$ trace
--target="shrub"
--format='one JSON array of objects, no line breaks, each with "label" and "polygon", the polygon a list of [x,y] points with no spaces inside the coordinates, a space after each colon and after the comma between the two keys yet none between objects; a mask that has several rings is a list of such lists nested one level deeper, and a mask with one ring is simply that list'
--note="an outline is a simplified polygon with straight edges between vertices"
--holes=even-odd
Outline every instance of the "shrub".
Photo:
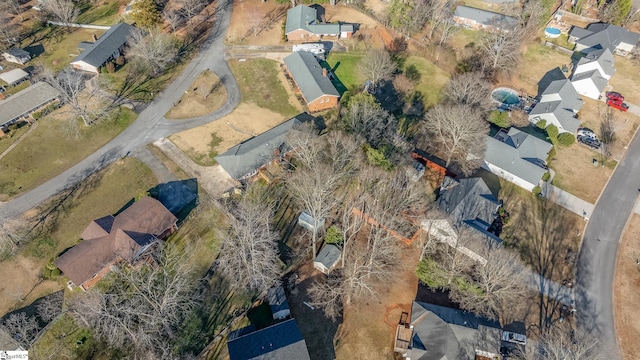
[{"label": "shrub", "polygon": [[107,74],[108,72],[108,71],[105,66],[104,66],[100,68],[100,73],[103,74]]},{"label": "shrub", "polygon": [[532,189],[532,193],[536,195],[540,194],[542,190],[540,186],[536,185],[538,186],[536,186]]},{"label": "shrub", "polygon": [[555,145],[558,141],[558,130],[556,126],[552,124],[548,126],[547,125],[546,129],[549,140]]},{"label": "shrub", "polygon": [[557,139],[559,144],[564,146],[568,146],[573,144],[575,141],[575,137],[573,134],[565,132],[559,135],[558,135]]},{"label": "shrub", "polygon": [[510,126],[509,118],[509,114],[504,111],[494,110],[490,112],[487,120],[491,123],[502,128],[506,128]]},{"label": "shrub", "polygon": [[548,181],[550,177],[550,173],[548,172],[547,172],[543,175],[542,180],[546,182],[547,181]]},{"label": "shrub", "polygon": [[439,289],[447,287],[448,283],[447,276],[447,272],[442,267],[439,263],[431,259],[427,258],[418,264],[416,272],[418,277],[420,281],[429,287],[433,289]]},{"label": "shrub", "polygon": [[391,162],[386,157],[383,151],[378,150],[372,147],[367,147],[366,154],[370,164],[375,166],[379,166],[388,171],[392,170],[393,166]]},{"label": "shrub", "polygon": [[415,65],[410,65],[406,67],[404,71],[404,75],[412,81],[417,82],[421,79],[421,75],[419,71]]},{"label": "shrub", "polygon": [[125,57],[121,55],[116,58],[115,63],[116,65],[121,66],[125,64]]},{"label": "shrub", "polygon": [[114,73],[115,71],[115,66],[113,62],[108,62],[105,67],[106,67],[108,73]]},{"label": "shrub", "polygon": [[547,160],[546,158],[547,163],[549,163],[555,158],[556,154],[556,152],[555,147],[552,147],[548,154]]},{"label": "shrub", "polygon": [[342,244],[344,240],[340,231],[336,226],[333,225],[328,228],[324,238],[324,240],[326,244],[333,244],[342,245]]},{"label": "shrub", "polygon": [[545,128],[547,124],[546,125],[546,120],[543,119],[543,120],[538,121],[536,124],[537,127],[541,129],[545,129]]}]

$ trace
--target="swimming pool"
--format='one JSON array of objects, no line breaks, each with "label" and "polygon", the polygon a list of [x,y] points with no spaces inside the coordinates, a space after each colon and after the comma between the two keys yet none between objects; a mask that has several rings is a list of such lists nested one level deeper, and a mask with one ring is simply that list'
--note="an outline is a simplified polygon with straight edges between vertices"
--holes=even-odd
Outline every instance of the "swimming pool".
[{"label": "swimming pool", "polygon": [[553,27],[547,27],[545,30],[545,36],[549,38],[558,38],[561,34],[561,30],[557,28]]},{"label": "swimming pool", "polygon": [[493,90],[491,95],[493,100],[502,104],[509,105],[516,105],[520,103],[520,99],[518,94],[514,89],[507,88],[501,87],[503,88],[497,88]]}]

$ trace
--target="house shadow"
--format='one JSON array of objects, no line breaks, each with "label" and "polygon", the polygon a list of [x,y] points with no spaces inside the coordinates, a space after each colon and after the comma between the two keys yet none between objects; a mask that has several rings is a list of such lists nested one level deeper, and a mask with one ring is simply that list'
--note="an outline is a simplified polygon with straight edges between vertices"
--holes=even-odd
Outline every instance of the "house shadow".
[{"label": "house shadow", "polygon": [[541,95],[549,85],[552,82],[558,80],[562,80],[567,78],[559,66],[547,72],[543,77],[542,77],[538,83],[537,98],[540,98]]},{"label": "house shadow", "polygon": [[24,48],[24,50],[30,53],[32,57],[33,58],[37,57],[44,53],[45,51],[44,47],[41,43],[39,44],[30,45]]},{"label": "house shadow", "polygon": [[317,18],[319,20],[322,22],[324,22],[326,21],[325,17],[326,11],[324,7],[318,4],[313,4],[308,7],[310,7],[316,10]]},{"label": "house shadow", "polygon": [[159,201],[173,214],[177,217],[179,223],[184,221],[190,213],[198,204],[198,183],[196,178],[189,179],[175,181],[159,184],[148,191],[149,195]]},{"label": "house shadow", "polygon": [[493,195],[498,198],[500,191],[501,187],[500,182],[500,178],[496,175],[484,169],[480,168],[473,173],[470,177],[480,177],[485,183]]}]

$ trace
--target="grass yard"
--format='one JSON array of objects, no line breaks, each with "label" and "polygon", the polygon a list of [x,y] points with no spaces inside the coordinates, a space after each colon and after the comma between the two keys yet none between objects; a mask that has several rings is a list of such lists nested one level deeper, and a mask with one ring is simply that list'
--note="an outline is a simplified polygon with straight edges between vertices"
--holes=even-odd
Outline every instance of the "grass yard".
[{"label": "grass yard", "polygon": [[21,128],[15,129],[11,129],[9,133],[0,136],[0,154],[21,138],[29,129],[29,126],[22,126]]},{"label": "grass yard", "polygon": [[0,85],[5,85],[6,89],[7,90],[2,93],[5,97],[7,97],[25,89],[31,85],[30,81],[25,81],[17,85],[12,87],[8,86],[2,81],[0,81]]},{"label": "grass yard", "polygon": [[210,71],[204,71],[194,82],[190,87],[192,90],[182,96],[177,106],[173,107],[165,116],[170,119],[187,119],[196,117],[206,115],[218,109],[226,102],[227,96],[226,90],[224,86],[220,81],[216,74]]},{"label": "grass yard", "polygon": [[416,86],[415,90],[420,92],[423,97],[423,102],[426,108],[433,106],[441,101],[441,90],[449,80],[450,76],[446,72],[424,58],[417,56],[410,56],[405,60],[404,68],[412,65],[417,68],[421,75],[420,79]]},{"label": "grass yard", "polygon": [[526,47],[524,54],[517,68],[511,77],[509,85],[517,89],[522,89],[532,95],[538,94],[538,84],[545,75],[550,71],[554,71],[561,74],[560,67],[564,64],[571,64],[571,59],[570,55],[561,52],[550,48],[538,43],[529,43]]},{"label": "grass yard", "polygon": [[108,74],[101,74],[107,81],[107,86],[108,90],[132,100],[147,102],[153,100],[154,96],[163,90],[176,76],[182,72],[189,60],[188,58],[181,58],[182,62],[171,68],[165,70],[163,74],[152,78],[147,79],[140,83],[127,83],[127,76],[130,68],[128,62],[114,73]]},{"label": "grass yard", "polygon": [[285,87],[290,85],[281,83],[278,75],[281,70],[278,63],[272,60],[260,58],[255,59],[246,59],[246,61],[230,61],[229,65],[235,76],[241,92],[242,101],[253,103],[260,107],[276,112],[288,117],[292,117],[300,112],[289,102],[289,96]]},{"label": "grass yard", "polygon": [[119,7],[122,5],[127,3],[127,1],[117,0],[107,0],[106,2],[102,1],[96,5],[92,5],[91,3],[87,2],[80,6],[82,13],[77,17],[77,22],[83,24],[106,25],[114,25],[120,20],[119,11]]},{"label": "grass yard", "polygon": [[331,53],[327,59],[327,63],[330,65],[338,79],[346,89],[338,89],[341,94],[346,90],[356,91],[359,87],[363,85],[363,81],[357,70],[357,65],[363,56],[362,54],[346,53]]},{"label": "grass yard", "polygon": [[[54,27],[43,27],[38,33],[34,34],[34,39],[28,38],[23,41],[22,47],[37,47],[42,45],[44,52],[33,59],[30,63],[44,66],[53,70],[60,70],[68,66],[70,61],[81,53],[77,45],[82,41],[92,41],[92,35],[101,36],[106,30],[91,29],[73,28],[69,34],[65,29]],[[34,40],[39,40],[34,43],[30,42]]]},{"label": "grass yard", "polygon": [[[567,49],[572,50],[575,46],[575,44],[569,43],[568,38],[568,34],[567,34],[562,33],[559,38],[547,38],[546,41],[547,41],[560,46]],[[544,33],[544,29],[542,32]]]},{"label": "grass yard", "polygon": [[37,128],[15,148],[0,160],[0,201],[4,201],[22,192],[33,188],[62,172],[94,152],[117,135],[136,119],[136,114],[128,109],[122,108],[113,112],[109,119],[89,128],[83,126],[80,130],[80,137],[76,138],[68,133],[66,122],[69,114],[61,114],[60,110],[54,114],[40,120]]},{"label": "grass yard", "polygon": [[640,104],[640,68],[636,65],[633,64],[632,60],[618,56],[615,56],[615,64],[616,72],[609,81],[609,85],[613,86],[613,90],[617,91],[625,96],[625,101],[635,104]]}]

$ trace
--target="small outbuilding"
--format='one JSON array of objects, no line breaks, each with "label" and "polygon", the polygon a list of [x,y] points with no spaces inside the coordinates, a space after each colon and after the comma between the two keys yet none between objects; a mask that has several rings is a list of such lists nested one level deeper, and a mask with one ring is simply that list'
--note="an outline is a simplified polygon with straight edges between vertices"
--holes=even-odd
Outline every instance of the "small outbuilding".
[{"label": "small outbuilding", "polygon": [[7,61],[23,65],[31,60],[31,56],[29,52],[23,49],[19,48],[10,48],[3,53],[3,56]]},{"label": "small outbuilding", "polygon": [[305,210],[300,215],[298,219],[298,224],[302,227],[308,230],[313,232],[315,231],[319,231],[324,228],[325,218],[316,219],[310,214]]},{"label": "small outbuilding", "polygon": [[332,244],[326,244],[322,249],[314,261],[314,268],[315,268],[325,274],[329,274],[337,265],[340,259],[341,254],[341,250],[336,246]]},{"label": "small outbuilding", "polygon": [[290,309],[285,293],[283,286],[278,286],[268,290],[266,298],[270,306],[272,314],[274,320],[281,320],[290,317]]},{"label": "small outbuilding", "polygon": [[14,69],[0,74],[0,79],[6,83],[10,86],[15,86],[24,81],[29,80],[29,74],[25,71],[21,69]]}]

